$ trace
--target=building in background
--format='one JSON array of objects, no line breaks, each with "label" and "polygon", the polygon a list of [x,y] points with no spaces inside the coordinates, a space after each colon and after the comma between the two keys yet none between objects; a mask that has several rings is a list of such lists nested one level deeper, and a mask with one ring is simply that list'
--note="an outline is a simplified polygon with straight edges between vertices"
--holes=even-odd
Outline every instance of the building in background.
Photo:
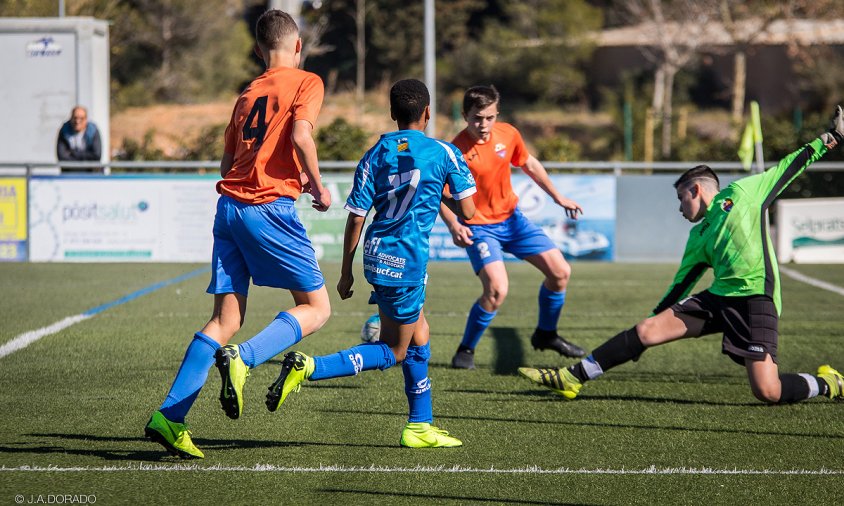
[{"label": "building in background", "polygon": [[73,107],[78,104],[87,108],[89,121],[93,121],[99,128],[103,147],[102,161],[108,161],[110,84],[109,55],[109,26],[107,22],[88,17],[65,17],[61,18],[0,18],[0,103],[0,107],[6,120],[0,123],[0,162],[56,162],[56,140],[59,129],[68,118]]}]

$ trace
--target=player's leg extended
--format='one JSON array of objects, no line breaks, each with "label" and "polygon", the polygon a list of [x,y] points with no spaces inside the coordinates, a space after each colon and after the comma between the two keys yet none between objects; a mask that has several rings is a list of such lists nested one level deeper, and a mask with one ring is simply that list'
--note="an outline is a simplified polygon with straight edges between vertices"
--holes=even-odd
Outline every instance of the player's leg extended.
[{"label": "player's leg extended", "polygon": [[163,445],[169,452],[185,457],[203,457],[202,452],[193,445],[184,420],[207,379],[208,371],[214,362],[215,352],[234,335],[240,326],[246,306],[246,297],[238,294],[216,294],[212,317],[202,330],[196,333],[188,348],[168,394],[160,408],[158,413],[154,414],[145,430],[146,435]]},{"label": "player's leg extended", "polygon": [[320,329],[326,322],[330,314],[330,304],[327,290],[324,285],[318,289],[308,292],[290,290],[296,305],[287,311],[280,312],[273,321],[253,337],[238,346],[243,361],[250,369],[262,364],[297,343],[304,337]]},{"label": "player's leg extended", "polygon": [[829,366],[820,366],[817,375],[805,373],[779,373],[777,364],[773,361],[771,355],[765,354],[765,360],[755,360],[745,359],[745,365],[752,392],[758,400],[771,404],[782,404],[799,402],[819,395],[838,400],[842,399],[842,386],[844,386],[844,377]]},{"label": "player's leg extended", "polygon": [[[307,379],[314,381],[356,375],[363,371],[375,369],[384,370],[395,365],[396,361],[404,358],[404,351],[401,352],[401,358],[395,356],[391,344],[397,338],[393,335],[395,321],[382,314],[381,340],[377,342],[363,343],[327,356],[311,357],[299,352],[290,352],[285,356],[279,376],[268,389],[266,404],[270,411],[276,411],[284,402],[290,392],[299,391],[302,382]],[[412,329],[406,331],[405,350],[412,334]]]},{"label": "player's leg extended", "polygon": [[321,328],[327,319],[330,312],[330,306],[326,288],[323,286],[310,292],[291,291],[296,306],[288,311],[280,312],[273,321],[252,338],[238,345],[227,345],[216,352],[216,364],[221,375],[222,383],[220,398],[223,409],[230,418],[237,419],[242,414],[243,404],[243,387],[249,374],[249,370],[267,361],[297,343],[305,336]]},{"label": "player's leg extended", "polygon": [[684,314],[677,314],[670,308],[658,314],[644,320],[632,328],[621,332],[601,345],[582,361],[567,368],[552,369],[520,368],[519,373],[533,382],[551,389],[568,399],[575,399],[585,381],[597,378],[610,369],[632,360],[637,360],[647,347],[663,344],[683,338],[701,335],[704,321]]},{"label": "player's leg extended", "polygon": [[246,306],[246,297],[238,294],[230,293],[215,295],[214,311],[211,318],[201,331],[196,333],[186,352],[185,356],[168,395],[160,409],[167,419],[177,422],[183,422],[186,415],[199,393],[207,378],[208,370],[213,363],[215,352],[230,339],[240,326]]},{"label": "player's leg extended", "polygon": [[469,313],[461,342],[452,360],[452,367],[464,369],[474,369],[474,350],[483,334],[490,324],[507,295],[509,282],[505,266],[503,260],[497,260],[486,264],[478,272],[478,276],[481,281],[483,289],[482,295],[472,306]]},{"label": "player's leg extended", "polygon": [[537,326],[531,338],[533,348],[541,350],[550,349],[568,357],[581,357],[586,354],[585,350],[561,337],[557,334],[558,321],[565,302],[567,285],[571,274],[571,267],[565,259],[561,251],[555,248],[524,258],[528,262],[536,267],[545,275],[545,279],[540,286],[538,298],[538,321]]},{"label": "player's leg extended", "polygon": [[428,364],[430,356],[429,327],[423,311],[416,323],[411,342],[407,349],[405,357],[402,363],[406,394],[409,406],[409,412],[407,424],[403,430],[400,442],[401,446],[416,448],[452,447],[461,446],[462,442],[441,429],[433,425],[431,381],[428,374]]}]

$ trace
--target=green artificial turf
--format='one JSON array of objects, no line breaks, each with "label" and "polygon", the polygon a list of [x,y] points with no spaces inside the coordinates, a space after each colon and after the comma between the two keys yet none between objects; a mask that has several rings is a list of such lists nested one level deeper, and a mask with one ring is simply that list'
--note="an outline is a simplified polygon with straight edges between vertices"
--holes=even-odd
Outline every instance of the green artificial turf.
[{"label": "green artificial turf", "polygon": [[[219,377],[215,368],[188,418],[195,443],[207,454],[204,460],[181,461],[142,437],[144,424],[166,395],[192,334],[206,323],[211,309],[206,273],[117,305],[0,359],[0,504],[57,502],[59,496],[94,496],[97,504],[497,504],[842,504],[844,495],[844,404],[818,398],[792,406],[764,406],[752,397],[744,370],[720,353],[720,335],[684,341],[648,350],[637,363],[624,364],[585,386],[572,403],[517,376],[518,366],[566,366],[575,361],[532,349],[528,340],[536,322],[536,298],[541,275],[526,263],[509,263],[509,296],[476,350],[476,371],[453,370],[448,365],[460,339],[468,310],[481,291],[468,263],[432,263],[425,309],[431,328],[434,422],[464,441],[462,449],[406,450],[397,444],[407,415],[401,368],[304,385],[274,414],[264,408],[264,394],[278,373],[281,356],[254,370],[246,385],[244,415],[237,421],[228,420],[218,405]],[[183,264],[0,264],[0,346],[25,332],[38,329],[203,266]],[[649,314],[671,282],[675,265],[575,263],[559,331],[588,350]],[[780,323],[780,370],[813,373],[822,362],[844,370],[844,297],[783,276],[784,311]],[[367,304],[369,288],[358,266],[356,295],[344,302],[335,295],[338,265],[324,264],[334,314],[324,328],[294,347],[308,354],[329,354],[359,343],[360,326],[374,308]],[[252,287],[246,323],[234,342],[246,340],[293,303],[286,292]],[[789,266],[790,268],[844,287],[844,266]]]}]

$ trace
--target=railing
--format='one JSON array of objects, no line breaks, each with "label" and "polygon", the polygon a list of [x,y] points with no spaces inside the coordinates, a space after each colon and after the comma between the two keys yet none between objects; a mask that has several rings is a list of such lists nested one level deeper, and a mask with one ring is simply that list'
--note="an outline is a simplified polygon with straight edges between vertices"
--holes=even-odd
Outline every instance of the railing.
[{"label": "railing", "polygon": [[[205,171],[213,173],[219,170],[220,162],[215,160],[199,161],[179,161],[157,160],[155,161],[114,161],[105,163],[97,162],[62,162],[60,167],[56,162],[0,162],[0,176],[58,175],[62,173],[62,168],[71,170],[73,175],[86,174],[113,174],[116,169],[143,172],[155,169],[166,169],[173,172],[201,172]],[[747,173],[739,162],[704,162],[700,161],[640,162],[605,161],[556,162],[547,161],[541,163],[551,172],[579,173],[584,172],[609,172],[619,176],[625,173],[680,172],[704,163],[717,171]],[[352,172],[358,163],[353,161],[320,161],[319,166],[322,173]],[[808,168],[812,171],[844,171],[844,162],[816,162]],[[91,172],[75,172],[81,169],[96,169]]]}]

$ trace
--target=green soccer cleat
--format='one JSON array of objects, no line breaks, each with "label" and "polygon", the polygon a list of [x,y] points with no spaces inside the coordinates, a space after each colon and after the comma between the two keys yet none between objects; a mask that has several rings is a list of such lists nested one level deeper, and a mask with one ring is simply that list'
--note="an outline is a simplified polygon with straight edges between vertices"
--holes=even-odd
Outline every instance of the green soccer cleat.
[{"label": "green soccer cleat", "polygon": [[844,375],[843,375],[828,365],[823,365],[818,368],[817,375],[827,383],[829,387],[828,398],[838,401],[844,401]]},{"label": "green soccer cleat", "polygon": [[418,422],[407,424],[402,432],[400,443],[401,447],[416,448],[446,448],[459,447],[463,445],[462,441],[452,436],[450,436],[448,432],[430,424],[431,423]]},{"label": "green soccer cleat", "polygon": [[156,411],[152,416],[145,428],[145,436],[154,441],[162,445],[168,453],[184,459],[199,458],[204,458],[203,452],[196,447],[193,443],[190,436],[190,432],[187,428],[187,424],[172,422],[165,417],[160,411]]},{"label": "green soccer cleat", "polygon": [[242,359],[237,345],[227,345],[217,349],[215,353],[215,364],[221,374],[222,385],[219,399],[223,410],[230,419],[238,419],[242,413],[243,407],[243,388],[249,373],[249,368]]},{"label": "green soccer cleat", "polygon": [[289,393],[299,391],[304,380],[310,377],[314,370],[315,364],[314,359],[311,357],[299,352],[290,352],[285,355],[280,374],[273,384],[268,389],[268,393],[266,399],[266,406],[270,412],[274,412],[283,404]]},{"label": "green soccer cleat", "polygon": [[578,394],[582,386],[581,382],[565,368],[554,369],[548,368],[532,368],[522,367],[518,369],[519,374],[535,383],[546,387],[569,400],[573,400]]}]

